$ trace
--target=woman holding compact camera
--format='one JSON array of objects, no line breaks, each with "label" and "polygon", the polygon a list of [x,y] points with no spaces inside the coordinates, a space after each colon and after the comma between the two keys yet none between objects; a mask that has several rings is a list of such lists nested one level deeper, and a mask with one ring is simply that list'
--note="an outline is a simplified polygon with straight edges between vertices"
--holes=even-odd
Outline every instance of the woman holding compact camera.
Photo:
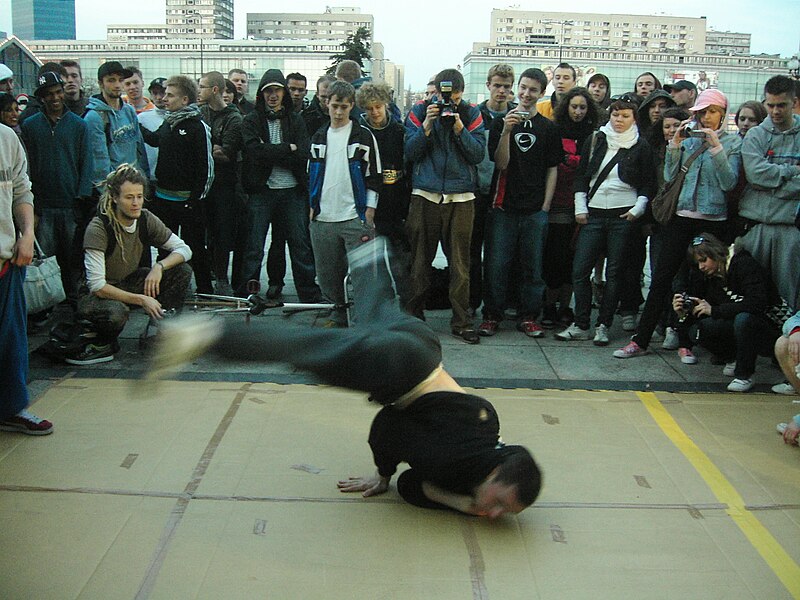
[{"label": "woman holding compact camera", "polygon": [[663,230],[662,242],[654,268],[652,282],[636,332],[628,345],[613,352],[616,358],[628,358],[647,354],[650,341],[663,307],[672,292],[672,282],[684,262],[685,249],[693,238],[704,231],[724,239],[727,228],[728,207],[726,194],[736,186],[741,166],[741,137],[726,132],[727,97],[717,89],[710,89],[701,93],[691,111],[695,117],[682,123],[667,146],[664,168],[664,178],[667,183],[676,178],[683,165],[692,160],[681,188],[675,214]]},{"label": "woman holding compact camera", "polygon": [[747,392],[753,387],[756,356],[771,356],[775,342],[780,334],[779,328],[765,316],[765,311],[777,301],[777,293],[760,264],[746,251],[740,251],[730,256],[726,245],[712,234],[702,233],[694,238],[688,248],[687,257],[690,269],[686,291],[673,295],[672,307],[679,317],[678,331],[679,343],[678,353],[684,365],[698,362],[691,349],[696,342],[726,362],[723,373],[734,378],[726,388],[733,392]]}]

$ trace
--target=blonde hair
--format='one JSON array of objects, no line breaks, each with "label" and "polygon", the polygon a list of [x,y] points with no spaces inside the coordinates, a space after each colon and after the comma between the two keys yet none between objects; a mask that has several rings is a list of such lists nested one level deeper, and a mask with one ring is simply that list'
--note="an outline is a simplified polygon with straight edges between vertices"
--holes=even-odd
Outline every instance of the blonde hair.
[{"label": "blonde hair", "polygon": [[142,184],[146,197],[148,180],[137,168],[128,163],[123,163],[107,176],[103,184],[103,190],[98,207],[99,213],[105,216],[109,221],[120,251],[123,262],[125,262],[124,247],[122,240],[123,226],[119,220],[116,208],[115,201],[121,195],[121,186],[125,183]]}]

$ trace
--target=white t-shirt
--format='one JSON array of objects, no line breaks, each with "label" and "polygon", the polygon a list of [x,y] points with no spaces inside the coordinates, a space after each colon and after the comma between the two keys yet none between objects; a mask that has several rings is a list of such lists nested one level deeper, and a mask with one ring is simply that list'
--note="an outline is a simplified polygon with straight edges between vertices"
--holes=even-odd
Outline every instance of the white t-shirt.
[{"label": "white t-shirt", "polygon": [[349,169],[348,154],[348,143],[353,125],[351,120],[347,125],[339,128],[328,127],[325,160],[325,171],[320,203],[320,212],[315,219],[325,222],[341,222],[351,220],[358,217]]}]

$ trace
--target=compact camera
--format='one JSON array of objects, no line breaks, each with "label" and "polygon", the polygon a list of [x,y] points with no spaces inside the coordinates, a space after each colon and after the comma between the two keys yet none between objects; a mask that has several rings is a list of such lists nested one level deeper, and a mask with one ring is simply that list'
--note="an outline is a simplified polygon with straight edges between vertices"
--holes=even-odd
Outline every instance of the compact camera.
[{"label": "compact camera", "polygon": [[530,111],[521,110],[517,110],[516,113],[519,117],[521,121],[526,121],[530,120],[531,116],[531,115]]},{"label": "compact camera", "polygon": [[679,132],[679,136],[684,138],[688,138],[692,137],[697,138],[706,138],[707,134],[704,132],[696,130],[700,125],[696,123],[691,123],[682,128]]},{"label": "compact camera", "polygon": [[457,112],[457,107],[452,101],[452,81],[442,81],[439,85],[439,89],[441,96],[436,103],[439,108],[439,117],[443,125],[446,124],[451,125],[454,123]]},{"label": "compact camera", "polygon": [[682,300],[683,310],[689,314],[698,304],[696,300],[689,296],[688,292],[682,292]]}]

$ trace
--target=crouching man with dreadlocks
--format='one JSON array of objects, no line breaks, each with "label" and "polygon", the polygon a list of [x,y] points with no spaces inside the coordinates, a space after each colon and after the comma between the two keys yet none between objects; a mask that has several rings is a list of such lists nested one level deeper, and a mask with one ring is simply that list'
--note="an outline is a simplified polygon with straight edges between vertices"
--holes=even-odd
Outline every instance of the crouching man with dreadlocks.
[{"label": "crouching man with dreadlocks", "polygon": [[[99,207],[99,214],[92,219],[87,228],[84,239],[84,262],[86,277],[77,306],[77,319],[89,322],[93,336],[76,352],[64,358],[68,364],[85,365],[111,361],[119,348],[117,339],[128,319],[129,306],[140,306],[151,319],[160,320],[168,309],[180,309],[191,279],[192,271],[186,263],[193,256],[188,245],[168,229],[160,219],[143,207],[147,182],[146,177],[134,167],[125,162],[107,176]],[[170,254],[152,265],[150,246],[162,249]]]}]

